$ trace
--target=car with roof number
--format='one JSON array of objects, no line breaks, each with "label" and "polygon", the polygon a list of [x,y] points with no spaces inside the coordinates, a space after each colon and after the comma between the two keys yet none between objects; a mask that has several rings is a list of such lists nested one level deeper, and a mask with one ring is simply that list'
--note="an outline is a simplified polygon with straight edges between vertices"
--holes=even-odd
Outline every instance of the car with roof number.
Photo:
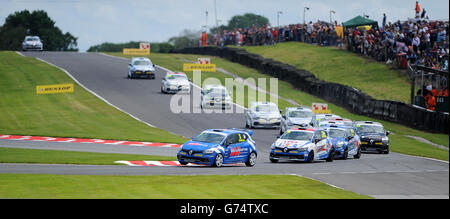
[{"label": "car with roof number", "polygon": [[280,111],[275,103],[269,102],[252,102],[249,108],[245,111],[246,128],[280,128],[281,122],[281,115]]},{"label": "car with roof number", "polygon": [[328,133],[331,140],[332,144],[335,149],[335,154],[336,158],[340,158],[345,160],[349,158],[347,157],[353,156],[353,158],[358,159],[361,157],[361,153],[360,142],[359,136],[355,133],[352,127],[335,125],[331,125],[327,127],[324,127]]},{"label": "car with roof number", "polygon": [[201,108],[216,108],[229,109],[231,108],[233,103],[228,91],[227,88],[221,85],[205,85],[203,89],[201,91],[201,102],[200,104]]},{"label": "car with roof number", "polygon": [[255,142],[252,138],[253,132],[254,131],[241,129],[210,129],[204,131],[184,144],[182,146],[177,155],[177,159],[181,165],[186,165],[190,163],[195,164],[201,164],[216,167],[220,167],[227,164],[245,163],[245,165],[251,167],[255,165],[258,154]]},{"label": "car with roof number", "polygon": [[389,137],[390,131],[386,131],[384,127],[381,123],[370,121],[359,121],[354,123],[354,130],[356,134],[360,136],[361,142],[361,148],[363,152],[377,152],[381,154],[389,154],[390,150],[390,142]]},{"label": "car with roof number", "polygon": [[128,65],[129,68],[128,72],[127,77],[132,79],[136,78],[140,78],[155,79],[156,66],[155,66],[149,58],[143,57],[134,57]]},{"label": "car with roof number", "polygon": [[281,119],[280,131],[280,135],[281,135],[288,130],[294,127],[301,127],[305,128],[310,127],[310,123],[314,115],[313,111],[310,109],[302,107],[287,107],[284,112]]},{"label": "car with roof number", "polygon": [[299,161],[311,163],[320,160],[324,160],[331,163],[334,160],[335,150],[329,137],[325,129],[317,128],[294,128],[287,131],[274,142],[271,147],[270,157],[269,158],[272,163],[277,163],[280,161]]},{"label": "car with roof number", "polygon": [[190,82],[188,78],[185,73],[179,72],[176,73],[172,72],[167,72],[161,83],[161,92],[164,93],[190,93],[191,89]]}]

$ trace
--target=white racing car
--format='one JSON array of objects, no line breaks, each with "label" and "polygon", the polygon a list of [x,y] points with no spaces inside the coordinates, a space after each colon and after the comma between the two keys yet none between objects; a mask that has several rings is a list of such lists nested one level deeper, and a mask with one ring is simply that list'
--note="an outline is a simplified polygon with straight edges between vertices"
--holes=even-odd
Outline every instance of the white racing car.
[{"label": "white racing car", "polygon": [[276,104],[269,102],[252,102],[249,108],[245,113],[246,119],[246,128],[279,128],[281,123],[281,115],[279,110]]},{"label": "white racing car", "polygon": [[201,94],[201,108],[216,108],[229,109],[231,108],[233,103],[226,87],[219,85],[207,85],[202,89]]},{"label": "white racing car", "polygon": [[27,51],[31,50],[38,51],[42,51],[43,49],[43,44],[39,37],[37,36],[26,36],[22,44],[23,48],[22,46],[23,51]]},{"label": "white racing car", "polygon": [[271,147],[270,158],[269,158],[272,163],[276,163],[283,160],[294,161],[302,161],[311,163],[317,160],[325,160],[330,163],[334,160],[335,150],[329,137],[326,130],[318,128],[294,128],[286,131]]},{"label": "white racing car", "polygon": [[187,74],[181,73],[167,72],[165,76],[162,80],[161,87],[161,92],[164,93],[190,93],[190,84],[189,80],[186,75]]},{"label": "white racing car", "polygon": [[155,70],[156,72],[155,66],[151,61],[150,59],[144,57],[140,57],[138,58],[132,58],[130,63],[129,64],[128,78],[140,78],[155,79]]},{"label": "white racing car", "polygon": [[288,130],[294,127],[294,126],[307,128],[305,127],[310,127],[310,124],[314,115],[313,111],[310,109],[305,108],[301,107],[297,107],[291,108],[293,107],[287,107],[281,119],[280,134],[281,135],[283,134]]}]

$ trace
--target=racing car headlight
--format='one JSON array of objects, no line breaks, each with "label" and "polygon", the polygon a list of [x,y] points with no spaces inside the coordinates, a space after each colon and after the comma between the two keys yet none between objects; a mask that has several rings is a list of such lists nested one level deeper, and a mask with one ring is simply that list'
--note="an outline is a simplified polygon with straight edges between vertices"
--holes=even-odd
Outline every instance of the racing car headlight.
[{"label": "racing car headlight", "polygon": [[203,154],[213,154],[215,152],[215,148],[211,148],[213,149],[208,149],[204,151],[203,150]]},{"label": "racing car headlight", "polygon": [[386,144],[389,143],[389,138],[388,137],[384,137],[383,139],[382,137],[382,142]]},{"label": "racing car headlight", "polygon": [[276,145],[274,143],[271,147],[271,149],[275,149],[276,147]]}]

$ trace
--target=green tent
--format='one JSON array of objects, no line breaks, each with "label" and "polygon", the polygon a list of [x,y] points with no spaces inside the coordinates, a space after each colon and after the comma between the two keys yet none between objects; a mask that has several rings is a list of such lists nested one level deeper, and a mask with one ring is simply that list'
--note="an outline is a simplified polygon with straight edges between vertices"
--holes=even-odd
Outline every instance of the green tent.
[{"label": "green tent", "polygon": [[355,27],[368,25],[378,27],[378,22],[373,20],[368,19],[361,16],[358,16],[342,24],[346,28],[355,28]]}]

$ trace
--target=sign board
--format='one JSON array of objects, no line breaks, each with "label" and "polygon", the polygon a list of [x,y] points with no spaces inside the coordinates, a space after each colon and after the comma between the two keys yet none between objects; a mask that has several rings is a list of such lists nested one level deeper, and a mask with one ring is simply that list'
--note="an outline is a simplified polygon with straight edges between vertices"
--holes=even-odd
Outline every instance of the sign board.
[{"label": "sign board", "polygon": [[312,111],[316,114],[331,114],[331,110],[328,109],[328,104],[318,103],[313,103],[312,106]]},{"label": "sign board", "polygon": [[216,65],[214,64],[193,64],[187,63],[183,65],[183,71],[188,72],[194,71],[195,70],[199,70],[203,72],[216,72]]},{"label": "sign board", "polygon": [[210,58],[198,58],[198,60],[197,64],[211,64]]},{"label": "sign board", "polygon": [[150,55],[150,49],[146,50],[140,49],[132,49],[124,48],[123,51],[123,55]]},{"label": "sign board", "polygon": [[73,93],[74,91],[74,85],[72,84],[60,84],[56,85],[44,85],[36,86],[36,92],[38,95],[43,94],[47,94],[66,93]]},{"label": "sign board", "polygon": [[143,50],[150,50],[151,46],[150,48],[150,43],[140,43],[140,47],[139,48]]}]

